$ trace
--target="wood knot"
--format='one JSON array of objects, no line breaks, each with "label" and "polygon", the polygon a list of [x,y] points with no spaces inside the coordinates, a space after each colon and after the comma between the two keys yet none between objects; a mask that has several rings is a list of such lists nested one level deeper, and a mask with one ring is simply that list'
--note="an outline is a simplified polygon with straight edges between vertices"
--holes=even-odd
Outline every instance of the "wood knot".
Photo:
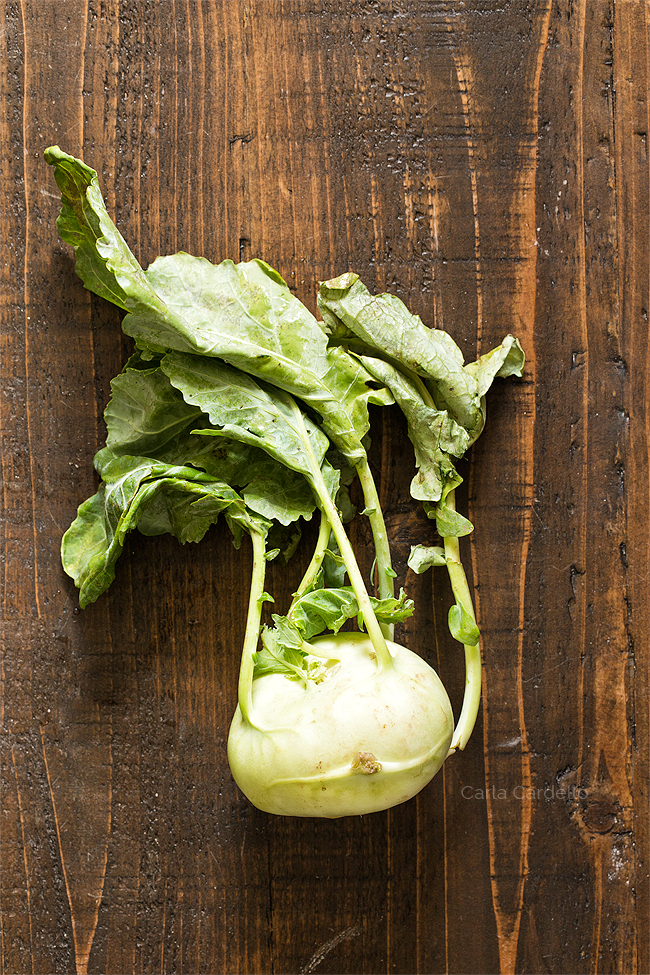
[{"label": "wood knot", "polygon": [[603,801],[596,801],[587,805],[582,814],[584,825],[589,832],[599,834],[605,834],[611,831],[617,823],[617,813],[616,808],[611,802]]}]

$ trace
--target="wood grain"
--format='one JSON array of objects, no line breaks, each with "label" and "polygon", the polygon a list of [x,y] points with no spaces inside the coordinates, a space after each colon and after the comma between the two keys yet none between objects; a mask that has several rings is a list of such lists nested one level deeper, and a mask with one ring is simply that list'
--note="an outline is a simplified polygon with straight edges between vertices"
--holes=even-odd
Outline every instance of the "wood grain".
[{"label": "wood grain", "polygon": [[[648,862],[649,451],[650,165],[650,9],[644,0],[349,0],[0,0],[1,331],[2,599],[0,970],[4,973],[540,973],[640,973],[650,971]],[[415,800],[385,813],[337,822],[273,818],[249,806],[233,784],[225,756],[248,588],[250,552],[216,531],[191,551],[166,538],[130,540],[109,593],[82,613],[59,563],[60,536],[95,483],[90,459],[105,437],[102,416],[111,381],[130,351],[116,310],[83,290],[55,227],[59,198],[42,150],[55,142],[97,169],[109,210],[141,263],[181,249],[211,259],[265,257],[313,310],[318,281],[351,268],[373,289],[396,292],[429,325],[448,329],[469,359],[515,331],[527,351],[525,379],[498,383],[489,398],[487,427],[464,467],[460,500],[477,527],[464,548],[481,624],[485,670],[482,713],[470,743]],[[458,710],[463,686],[462,660],[445,627],[450,594],[445,580],[406,572],[409,546],[431,533],[430,524],[408,499],[410,456],[401,419],[386,410],[374,416],[372,459],[394,545],[398,577],[418,606],[399,636],[438,668]],[[269,586],[280,604],[298,583],[313,531],[288,570],[270,564]],[[351,533],[368,572],[368,539],[361,523]]]}]

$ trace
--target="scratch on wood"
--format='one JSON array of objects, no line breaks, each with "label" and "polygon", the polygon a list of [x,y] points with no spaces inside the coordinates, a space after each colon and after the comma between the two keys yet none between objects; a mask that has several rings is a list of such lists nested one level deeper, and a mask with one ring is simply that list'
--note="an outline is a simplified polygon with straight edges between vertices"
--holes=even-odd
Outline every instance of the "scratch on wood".
[{"label": "scratch on wood", "polygon": [[[458,46],[453,44],[453,53],[459,91],[463,109],[463,122],[466,135],[469,173],[471,186],[473,215],[474,221],[474,242],[477,304],[477,336],[479,343],[482,334],[483,314],[483,305],[481,259],[481,248],[478,203],[478,186],[475,155],[475,147],[471,124],[470,105],[471,67],[461,56]],[[451,32],[452,28],[451,22],[448,26]]]},{"label": "scratch on wood", "polygon": [[[197,225],[197,249],[202,253],[204,246],[204,214],[205,210],[203,188],[204,151],[205,111],[206,101],[205,97],[206,85],[205,69],[206,65],[205,38],[203,23],[203,5],[199,3],[196,7],[198,40],[197,45],[199,53],[196,57],[200,79],[200,96],[198,100],[198,117],[196,143],[197,160],[196,169],[200,176],[195,182],[197,189],[196,221]],[[189,34],[190,54],[194,48],[192,42],[192,35],[191,30]],[[194,60],[190,56],[190,61]]]},{"label": "scratch on wood", "polygon": [[[56,809],[56,805],[45,744],[43,730],[41,727],[41,739],[43,755],[51,801],[54,818],[64,880],[66,891],[71,912],[71,919],[73,931],[73,937],[75,945],[75,955],[77,958],[77,941],[75,931],[75,918],[71,899],[66,866],[61,840],[60,826]],[[79,967],[77,963],[77,971],[79,971]]]},{"label": "scratch on wood", "polygon": [[162,929],[160,943],[160,967],[161,975],[164,973],[165,968],[164,961],[166,922],[166,918],[167,898],[169,878],[165,878],[165,883],[163,901]]},{"label": "scratch on wood", "polygon": [[[40,729],[42,749],[53,813],[65,887],[69,905],[75,956],[76,975],[87,975],[89,957],[96,930],[108,860],[108,844],[105,844],[103,860],[98,886],[94,891],[80,891],[91,895],[84,898],[80,907],[76,903],[80,890],[74,891],[66,858],[61,828],[66,824],[59,821],[54,791],[56,780],[52,779],[43,728]],[[110,832],[110,795],[109,798],[109,813],[107,833]],[[92,907],[84,909],[84,904],[92,903]]]},{"label": "scratch on wood", "polygon": [[[35,606],[38,619],[42,617],[39,592],[38,543],[37,521],[35,503],[37,493],[35,489],[36,481],[34,463],[33,436],[30,406],[30,365],[32,361],[30,335],[29,267],[31,215],[30,193],[26,191],[24,195],[25,205],[25,215],[24,224],[25,228],[23,293],[24,322],[25,401],[31,487],[31,494],[33,553],[33,573]],[[22,115],[23,169],[24,184],[26,188],[30,185],[29,176],[27,171],[28,155],[26,148],[29,142],[28,125],[28,117],[29,99],[25,98]],[[30,59],[27,44],[27,36],[25,32],[24,39],[23,91],[27,92],[29,79],[28,64]],[[21,16],[25,24],[24,6],[21,2]]]},{"label": "scratch on wood", "polygon": [[376,265],[376,287],[379,292],[385,289],[386,274],[385,263],[383,259],[383,245],[382,243],[384,235],[381,220],[382,209],[375,172],[373,171],[370,177],[371,207],[370,209],[375,243]]},{"label": "scratch on wood", "polygon": [[411,249],[415,251],[416,242],[413,191],[413,182],[410,171],[408,161],[406,161],[404,166],[403,181],[405,211],[406,225],[406,238],[409,242]]},{"label": "scratch on wood", "polygon": [[34,961],[31,900],[31,890],[27,857],[27,850],[24,818],[21,795],[19,786],[14,747],[12,746],[11,752],[16,788],[17,799],[20,821],[24,869],[25,869],[27,904],[30,939],[30,951],[32,975],[34,971]]},{"label": "scratch on wood", "polygon": [[353,938],[360,936],[362,932],[360,928],[356,926],[351,926],[338,934],[318,949],[304,967],[300,969],[300,975],[309,975],[316,970],[329,953],[340,944]]},{"label": "scratch on wood", "polygon": [[254,137],[252,133],[248,132],[243,134],[236,134],[229,138],[229,148],[232,149],[239,142],[243,146],[251,142]]},{"label": "scratch on wood", "polygon": [[[336,265],[336,255],[334,243],[335,237],[333,230],[334,225],[333,212],[333,202],[331,189],[330,152],[326,149],[323,155],[323,168],[325,187],[325,200],[327,217],[326,224],[326,234],[325,238],[329,263],[329,276],[332,277],[332,272]],[[321,114],[323,118],[327,118],[327,104],[325,96],[325,88],[323,70],[323,58],[320,48],[317,53],[318,69],[318,89],[320,94]]]}]

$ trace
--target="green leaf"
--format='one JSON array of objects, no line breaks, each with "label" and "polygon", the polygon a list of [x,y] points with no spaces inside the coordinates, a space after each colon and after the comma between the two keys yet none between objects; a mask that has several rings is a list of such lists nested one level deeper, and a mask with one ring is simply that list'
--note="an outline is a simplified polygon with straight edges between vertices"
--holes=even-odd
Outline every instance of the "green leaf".
[{"label": "green leaf", "polygon": [[276,521],[273,521],[267,537],[267,543],[270,551],[277,553],[273,558],[280,558],[284,565],[287,563],[296,550],[301,539],[301,533],[300,529],[296,523],[285,526]]},{"label": "green leaf", "polygon": [[[311,313],[291,292],[279,275],[263,262],[257,260],[236,265],[229,260],[215,266],[206,260],[181,253],[156,260],[146,273],[149,281],[171,314],[153,320],[149,314],[126,316],[122,327],[141,347],[160,352],[167,349],[191,352],[218,358],[259,379],[264,380],[302,400],[318,412],[328,433],[350,459],[357,460],[364,456],[355,410],[363,415],[363,405],[355,403],[358,395],[375,396],[359,379],[353,381],[344,353],[327,351],[327,338]],[[350,400],[356,409],[348,413]]]},{"label": "green leaf", "polygon": [[182,253],[157,259],[146,272],[142,270],[108,215],[98,185],[96,172],[54,146],[45,152],[45,159],[55,167],[55,176],[62,193],[63,208],[57,225],[62,237],[75,248],[78,273],[86,287],[130,312],[123,321],[123,330],[134,338],[139,348],[158,355],[171,349],[217,357],[303,400],[318,413],[329,436],[354,464],[366,457],[360,441],[367,429],[367,403],[382,396],[366,386],[362,375],[342,350],[328,350],[326,333],[306,307],[295,297],[278,273],[260,260],[235,264],[227,260],[216,266],[208,261]]},{"label": "green leaf", "polygon": [[512,376],[522,377],[525,363],[525,356],[520,344],[514,336],[507,334],[501,344],[472,363],[466,365],[465,369],[474,376],[477,382],[480,396],[485,396],[495,378],[506,378]]},{"label": "green leaf", "polygon": [[449,628],[452,636],[464,645],[471,646],[476,646],[480,638],[480,632],[474,620],[467,612],[461,604],[457,603],[450,608],[448,618]]},{"label": "green leaf", "polygon": [[[324,588],[343,588],[345,583],[346,571],[345,563],[341,555],[335,540],[331,535],[329,542],[323,561],[322,570],[322,584]],[[317,585],[321,584],[321,580],[317,580]]]},{"label": "green leaf", "polygon": [[325,631],[337,633],[345,622],[357,616],[359,611],[357,600],[350,586],[337,589],[315,589],[301,596],[294,604],[291,610],[290,619],[305,641]]},{"label": "green leaf", "polygon": [[108,433],[107,446],[116,454],[144,455],[174,461],[182,455],[184,463],[206,449],[205,439],[190,436],[190,431],[201,424],[201,410],[187,403],[158,366],[146,369],[132,367],[129,361],[121,374],[111,381],[112,395],[104,413]]},{"label": "green leaf", "polygon": [[412,600],[407,597],[403,589],[400,589],[399,597],[389,597],[382,599],[377,599],[371,596],[371,602],[378,620],[384,623],[395,623],[402,622],[413,614],[414,610],[414,604]]},{"label": "green leaf", "polygon": [[501,344],[472,363],[467,364],[466,370],[474,376],[477,382],[481,400],[482,422],[472,431],[471,442],[473,443],[483,430],[486,416],[486,409],[485,396],[495,378],[513,376],[522,376],[526,357],[517,339],[511,335],[507,335]]},{"label": "green leaf", "polygon": [[473,524],[465,517],[449,507],[445,504],[444,499],[427,511],[429,517],[435,517],[437,530],[441,537],[462,537],[470,534],[473,530]]},{"label": "green leaf", "polygon": [[[325,630],[337,633],[347,621],[360,616],[357,600],[351,587],[336,589],[315,588],[302,596],[293,604],[290,616],[273,615],[273,627],[264,627],[262,631],[262,649],[255,654],[255,676],[272,673],[279,673],[294,679],[320,681],[326,673],[321,663],[309,653],[310,647],[308,641]],[[413,602],[401,591],[399,597],[381,600],[371,599],[378,621],[390,623],[402,621],[414,612]]]},{"label": "green leaf", "polygon": [[[316,501],[307,479],[300,473],[282,466],[270,457],[263,455],[248,465],[242,484],[235,484],[248,506],[264,517],[288,527],[302,518],[309,521],[317,507]],[[337,474],[329,468],[323,471],[330,490],[336,493]],[[255,448],[251,448],[251,454],[256,453]]]},{"label": "green leaf", "polygon": [[408,567],[417,574],[422,574],[430,568],[434,566],[446,565],[444,548],[437,546],[431,546],[417,545],[412,546],[408,560]]},{"label": "green leaf", "polygon": [[[368,372],[358,357],[352,356],[342,348],[333,347],[327,350],[328,368],[320,378],[323,383],[337,399],[348,417],[359,441],[363,441],[370,428],[368,405],[386,406],[393,404],[393,396],[389,390],[376,382],[376,377]],[[324,422],[324,428],[330,429]],[[332,432],[332,439],[337,442]]]},{"label": "green leaf", "polygon": [[105,515],[105,485],[101,484],[98,492],[79,506],[75,519],[63,536],[61,548],[62,563],[66,573],[72,577],[77,587],[81,590],[79,600],[82,607],[94,601],[111,583],[115,577],[114,563],[121,550],[121,546],[114,558],[107,557],[115,534],[114,526],[110,525]]},{"label": "green leaf", "polygon": [[[198,406],[208,417],[213,426],[194,431],[203,435],[239,441],[256,451],[256,456],[247,457],[245,472],[231,476],[242,481],[241,488],[247,503],[266,517],[272,517],[286,525],[299,517],[310,518],[316,506],[315,495],[305,488],[305,478],[310,484],[312,477],[312,461],[307,452],[304,439],[306,435],[331,497],[336,497],[339,486],[339,473],[332,468],[324,456],[330,444],[327,437],[309,417],[298,410],[294,401],[282,392],[216,359],[173,352],[163,358],[161,366],[187,402]],[[208,458],[201,458],[199,463],[209,467]],[[274,461],[260,459],[263,453]]]},{"label": "green leaf", "polygon": [[80,590],[79,600],[82,607],[94,601],[108,588],[115,575],[115,564],[122,551],[126,535],[138,526],[144,534],[158,534],[169,531],[182,542],[200,540],[223,511],[237,542],[243,531],[256,531],[266,535],[269,527],[268,522],[248,511],[242,499],[230,486],[216,481],[202,472],[193,469],[154,462],[147,458],[123,456],[116,457],[106,447],[96,456],[96,465],[104,480],[96,494],[80,506],[77,517],[62,538],[62,560],[65,571],[72,577]]},{"label": "green leaf", "polygon": [[[358,603],[352,588],[348,586],[337,588],[321,588],[317,586],[297,599],[292,606],[289,619],[306,642],[326,630],[337,633],[348,620],[357,618],[361,627],[363,623],[363,617],[360,613]],[[370,598],[373,609],[378,620],[382,623],[392,624],[403,621],[414,612],[414,604],[401,590],[399,597],[388,597],[384,599]]]},{"label": "green leaf", "polygon": [[[373,296],[355,274],[348,273],[320,285],[318,299],[319,308],[323,314],[329,313],[329,326],[335,330],[339,341],[346,335],[353,335],[366,345],[367,350],[376,350],[405,369],[430,381],[430,387],[438,409],[447,408],[456,421],[469,432],[482,423],[480,398],[476,379],[463,368],[463,358],[459,348],[450,336],[442,330],[427,328],[417,316],[412,315],[398,298],[389,294]],[[336,321],[343,327],[336,331]]]},{"label": "green leaf", "polygon": [[223,511],[234,530],[237,543],[241,536],[241,527],[250,527],[250,520],[236,517],[235,511],[231,509],[231,502],[223,490],[218,491],[212,486],[206,491],[193,482],[162,479],[156,482],[138,523],[138,529],[142,535],[151,536],[170,533],[182,543],[201,541],[210,527],[217,523],[219,515]]},{"label": "green leaf", "polygon": [[57,221],[57,228],[62,239],[74,247],[76,258],[75,270],[87,289],[128,311],[136,311],[141,317],[165,315],[166,309],[147,280],[144,273],[108,214],[100,190],[96,172],[81,161],[65,153],[57,145],[44,150],[45,161],[54,166],[55,178],[62,195],[62,209]]},{"label": "green leaf", "polygon": [[409,438],[414,448],[417,472],[410,485],[411,496],[422,501],[437,501],[442,497],[446,486],[451,482],[458,484],[458,475],[450,456],[461,458],[469,446],[470,440],[467,431],[451,417],[447,410],[439,410],[424,402],[416,384],[392,365],[380,359],[363,356],[361,361],[370,373],[389,388],[395,400],[407,419]]},{"label": "green leaf", "polygon": [[302,473],[289,470],[259,448],[222,437],[218,441],[192,432],[193,428],[204,429],[209,426],[209,418],[198,407],[186,402],[180,390],[173,386],[158,365],[147,369],[133,357],[120,375],[112,383],[113,394],[105,412],[108,434],[107,444],[114,454],[138,454],[175,464],[191,465],[236,488],[251,509],[267,518],[277,520],[285,526],[301,518],[310,519],[316,507],[314,496]]},{"label": "green leaf", "polygon": [[[297,426],[294,405],[281,391],[259,383],[251,376],[215,359],[172,352],[164,357],[160,365],[173,384],[181,391],[186,402],[199,406],[208,416],[215,428],[202,432],[236,439],[265,451],[281,463],[297,471],[304,471],[311,466],[307,457],[301,429]],[[317,462],[321,463],[329,446],[329,440],[314,423],[304,416],[304,422]]]},{"label": "green leaf", "polygon": [[281,674],[291,679],[305,681],[316,678],[318,673],[321,677],[324,672],[322,666],[318,662],[308,660],[306,652],[302,649],[303,641],[295,626],[285,617],[273,615],[274,627],[263,626],[261,635],[262,647],[254,655],[254,673],[255,677],[267,674]]}]

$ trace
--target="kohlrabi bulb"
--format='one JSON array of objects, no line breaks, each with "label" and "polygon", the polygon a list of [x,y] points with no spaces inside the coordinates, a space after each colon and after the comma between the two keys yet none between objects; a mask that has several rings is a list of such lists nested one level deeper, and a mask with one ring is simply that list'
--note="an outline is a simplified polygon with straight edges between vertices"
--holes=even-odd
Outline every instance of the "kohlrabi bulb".
[{"label": "kohlrabi bulb", "polygon": [[396,643],[388,642],[393,666],[378,668],[375,650],[365,633],[344,633],[312,640],[313,649],[324,662],[325,678],[319,682],[291,680],[280,674],[263,675],[253,680],[253,722],[246,722],[238,706],[229,733],[228,756],[233,777],[244,794],[258,808],[277,815],[333,818],[374,812],[402,803],[418,793],[435,775],[448,754],[454,723],[449,697],[435,671],[419,656]]}]

